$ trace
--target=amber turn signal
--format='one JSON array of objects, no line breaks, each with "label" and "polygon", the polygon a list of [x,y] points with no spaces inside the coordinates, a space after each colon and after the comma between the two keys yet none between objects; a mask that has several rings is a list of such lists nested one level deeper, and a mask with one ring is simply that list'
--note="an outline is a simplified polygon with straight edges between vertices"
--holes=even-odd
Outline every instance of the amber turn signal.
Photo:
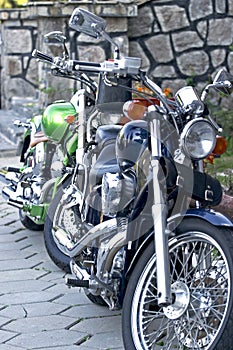
[{"label": "amber turn signal", "polygon": [[216,138],[216,144],[214,150],[211,152],[215,155],[221,155],[226,152],[227,148],[227,143],[226,139],[222,136],[217,135]]},{"label": "amber turn signal", "polygon": [[75,119],[75,115],[69,115],[64,118],[67,123],[70,124],[74,123]]}]

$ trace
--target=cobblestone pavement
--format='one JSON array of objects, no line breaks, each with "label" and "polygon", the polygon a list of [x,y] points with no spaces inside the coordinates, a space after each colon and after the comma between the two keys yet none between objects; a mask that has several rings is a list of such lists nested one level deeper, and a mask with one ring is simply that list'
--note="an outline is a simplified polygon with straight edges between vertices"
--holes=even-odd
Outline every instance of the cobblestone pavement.
[{"label": "cobblestone pavement", "polygon": [[[48,256],[44,246],[43,237],[43,232],[34,232],[24,228],[18,218],[18,210],[7,205],[0,194],[0,318],[0,350],[33,349],[82,350],[103,349],[107,350],[114,349],[123,350],[121,334],[121,316],[119,311],[111,311],[107,308],[95,305],[90,302],[83,292],[78,289],[68,289],[65,284],[65,274],[55,266]],[[17,158],[1,152],[0,166],[9,165],[16,165]],[[3,186],[0,181],[0,192]]]}]

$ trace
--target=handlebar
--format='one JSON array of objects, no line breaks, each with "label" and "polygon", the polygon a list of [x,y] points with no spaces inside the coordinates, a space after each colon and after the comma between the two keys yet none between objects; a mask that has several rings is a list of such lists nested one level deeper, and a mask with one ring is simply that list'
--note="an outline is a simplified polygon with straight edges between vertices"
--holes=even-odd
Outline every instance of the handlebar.
[{"label": "handlebar", "polygon": [[123,74],[121,75],[130,74],[138,74],[140,70],[141,63],[141,59],[139,58],[126,57],[121,59],[108,60],[101,63],[91,62],[87,62],[75,60],[65,60],[59,57],[53,57],[46,54],[36,49],[32,52],[32,56],[46,62],[53,64],[55,68],[60,69],[64,73],[68,73],[66,74],[72,73],[83,72],[104,73]]},{"label": "handlebar", "polygon": [[54,58],[53,57],[43,53],[40,51],[36,49],[34,51],[33,49],[32,56],[35,58],[42,59],[40,60],[46,61],[52,63],[54,62]]}]

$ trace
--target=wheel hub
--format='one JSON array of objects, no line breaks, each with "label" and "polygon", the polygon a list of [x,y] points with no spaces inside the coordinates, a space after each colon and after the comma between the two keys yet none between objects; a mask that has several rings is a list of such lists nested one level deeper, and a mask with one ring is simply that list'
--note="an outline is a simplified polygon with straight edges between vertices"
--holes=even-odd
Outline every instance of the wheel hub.
[{"label": "wheel hub", "polygon": [[171,286],[171,291],[174,298],[174,300],[172,304],[168,306],[163,308],[164,313],[166,317],[173,320],[178,318],[182,316],[185,311],[187,310],[190,300],[190,294],[189,289],[185,283],[180,281],[175,281]]}]

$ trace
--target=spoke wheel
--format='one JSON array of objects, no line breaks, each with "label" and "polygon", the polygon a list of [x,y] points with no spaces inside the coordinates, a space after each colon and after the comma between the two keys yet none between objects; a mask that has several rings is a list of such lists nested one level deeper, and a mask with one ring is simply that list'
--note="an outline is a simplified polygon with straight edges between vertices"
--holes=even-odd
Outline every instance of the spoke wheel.
[{"label": "spoke wheel", "polygon": [[169,240],[171,281],[173,301],[169,307],[159,307],[157,301],[156,270],[156,257],[154,253],[154,241],[139,260],[129,282],[123,307],[123,336],[126,350],[152,350],[167,349],[171,350],[200,349],[233,349],[233,343],[231,332],[233,319],[232,302],[232,279],[233,261],[232,232],[226,229],[222,231],[200,220],[194,219],[183,221],[177,231],[177,235]]}]

